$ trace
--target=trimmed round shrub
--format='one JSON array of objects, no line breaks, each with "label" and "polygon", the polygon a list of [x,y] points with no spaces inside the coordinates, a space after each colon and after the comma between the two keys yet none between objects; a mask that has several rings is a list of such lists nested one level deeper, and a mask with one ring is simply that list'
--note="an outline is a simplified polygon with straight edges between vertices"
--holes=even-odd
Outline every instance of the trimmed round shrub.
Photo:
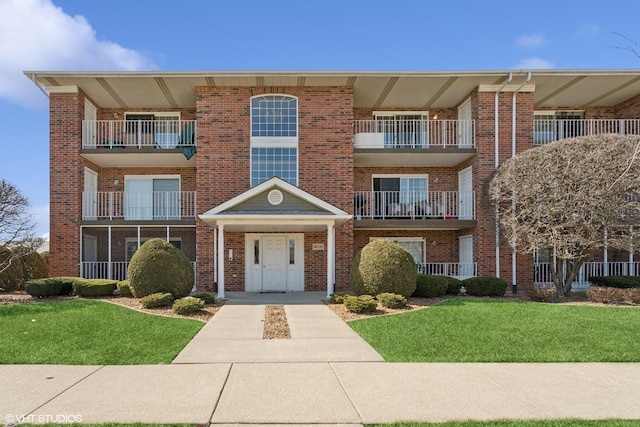
[{"label": "trimmed round shrub", "polygon": [[189,296],[201,299],[206,304],[214,304],[216,299],[216,295],[212,293],[204,292],[195,292],[197,293],[193,293]]},{"label": "trimmed round shrub", "polygon": [[506,281],[500,278],[488,276],[481,276],[475,277],[468,278],[462,281],[463,284],[466,288],[466,292],[468,295],[481,296],[504,296],[508,285]]},{"label": "trimmed round shrub", "polygon": [[172,295],[169,293],[155,293],[143,297],[139,300],[143,308],[153,308],[170,306],[174,300]]},{"label": "trimmed round shrub", "polygon": [[44,278],[48,278],[48,265],[44,257],[39,253],[34,251],[28,254],[21,258],[23,271],[23,276],[25,280]]},{"label": "trimmed round shrub", "polygon": [[34,279],[26,282],[24,286],[26,292],[30,295],[35,298],[42,297],[47,297],[60,295],[62,285],[60,281],[53,279],[49,279],[46,278],[42,279]]},{"label": "trimmed round shrub", "polygon": [[73,293],[78,296],[85,297],[105,296],[109,296],[113,294],[116,288],[117,281],[106,279],[76,279],[73,284]]},{"label": "trimmed round shrub", "polygon": [[463,285],[462,281],[456,278],[447,276],[444,276],[447,282],[447,289],[446,294],[454,295],[458,295],[460,293],[460,289]]},{"label": "trimmed round shrub", "polygon": [[348,311],[355,313],[368,313],[375,312],[377,308],[377,301],[370,295],[359,295],[357,296],[346,296],[344,299],[344,304]]},{"label": "trimmed round shrub", "polygon": [[350,295],[351,294],[345,293],[333,293],[331,296],[330,300],[330,304],[343,304],[346,297]]},{"label": "trimmed round shrub", "polygon": [[352,288],[356,295],[376,295],[382,293],[394,293],[399,294],[407,298],[412,295],[416,288],[417,266],[411,254],[395,242],[385,239],[377,239],[367,244],[356,256],[353,261],[351,270]]},{"label": "trimmed round shrub", "polygon": [[398,294],[390,293],[381,293],[376,296],[376,300],[384,307],[394,309],[402,308],[406,306],[408,300],[403,296]]},{"label": "trimmed round shrub", "polygon": [[[14,258],[6,269],[0,273],[0,289],[9,292],[24,288],[25,280],[21,258]],[[0,247],[0,263],[3,262],[13,256],[13,252],[9,249]]]},{"label": "trimmed round shrub", "polygon": [[129,280],[124,280],[116,283],[117,290],[119,295],[127,297],[132,295],[129,285]]},{"label": "trimmed round shrub", "polygon": [[147,241],[135,252],[131,259],[128,269],[129,286],[132,293],[137,299],[154,293],[163,292],[169,293],[176,299],[189,295],[193,287],[194,279],[193,267],[187,257],[178,249],[170,243],[157,237]]},{"label": "trimmed round shrub", "polygon": [[593,276],[588,279],[592,284],[598,286],[602,286],[614,288],[635,288],[640,287],[640,277],[636,276]]},{"label": "trimmed round shrub", "polygon": [[198,298],[190,297],[187,297],[176,300],[173,304],[172,309],[175,313],[184,315],[188,314],[192,314],[197,312],[201,310],[205,307],[205,303],[202,299]]},{"label": "trimmed round shrub", "polygon": [[433,298],[446,295],[449,282],[445,276],[440,276],[421,274],[417,274],[416,288],[412,296],[427,298]]}]

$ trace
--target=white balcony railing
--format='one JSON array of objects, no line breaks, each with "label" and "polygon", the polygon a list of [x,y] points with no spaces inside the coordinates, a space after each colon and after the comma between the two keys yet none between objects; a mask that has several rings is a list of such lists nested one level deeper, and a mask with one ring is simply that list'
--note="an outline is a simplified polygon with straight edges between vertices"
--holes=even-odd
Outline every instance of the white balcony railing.
[{"label": "white balcony railing", "polygon": [[[640,262],[585,262],[581,267],[579,272],[572,285],[572,289],[579,290],[587,289],[590,285],[590,278],[594,276],[602,276],[635,275],[640,274]],[[540,262],[534,264],[534,283],[552,283],[550,267],[548,262]]]},{"label": "white balcony railing", "polygon": [[422,274],[444,276],[448,276],[462,279],[477,276],[477,263],[418,263],[418,272]]},{"label": "white balcony railing", "polygon": [[196,217],[196,191],[160,191],[158,192],[83,192],[82,214],[84,220],[112,219],[139,220],[177,220]]},{"label": "white balcony railing", "polygon": [[389,149],[446,147],[457,148],[475,148],[475,122],[471,120],[355,120],[354,125],[354,148],[366,148]]},{"label": "white balcony railing", "polygon": [[534,119],[534,145],[543,145],[558,140],[575,137],[613,133],[625,135],[640,135],[640,119]]},{"label": "white balcony railing", "polygon": [[442,191],[423,192],[413,191],[356,191],[354,197],[354,214],[356,219],[475,219],[475,192]]},{"label": "white balcony railing", "polygon": [[[99,261],[87,262],[81,262],[81,277],[89,279],[95,279],[126,280],[128,277],[128,270],[129,262],[123,261],[112,262],[104,261]],[[196,263],[192,261],[192,265],[195,273],[196,269]]]},{"label": "white balcony railing", "polygon": [[196,120],[119,120],[83,120],[82,139],[82,145],[83,149],[107,148],[147,148],[170,149],[195,146],[196,140]]}]

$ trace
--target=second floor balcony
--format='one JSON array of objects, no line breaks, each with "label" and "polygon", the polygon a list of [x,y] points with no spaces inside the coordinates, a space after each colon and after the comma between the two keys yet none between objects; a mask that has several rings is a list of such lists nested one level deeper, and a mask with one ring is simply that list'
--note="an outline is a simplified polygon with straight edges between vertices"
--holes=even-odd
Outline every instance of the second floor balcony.
[{"label": "second floor balcony", "polygon": [[624,135],[640,135],[640,119],[574,119],[536,118],[534,121],[534,145],[538,146],[553,142],[561,139],[612,133]]},{"label": "second floor balcony", "polygon": [[195,165],[196,141],[196,120],[83,120],[82,126],[82,155],[97,164],[107,167],[130,166],[173,166],[182,167]]},{"label": "second floor balcony", "polygon": [[[441,191],[422,192],[418,191],[356,191],[354,195],[354,217],[356,221],[356,226],[371,226],[375,228],[381,226],[386,221],[395,221],[394,224],[400,224],[395,220],[411,220],[416,227],[429,226],[429,221],[438,228],[458,228],[468,226],[472,226],[476,218],[475,205],[475,192]],[[437,223],[431,220],[439,220]],[[454,224],[456,220],[460,222]]]},{"label": "second floor balcony", "polygon": [[196,191],[155,191],[153,192],[83,192],[82,207],[82,218],[87,221],[104,220],[166,221],[176,221],[195,218],[196,212]]},{"label": "second floor balcony", "polygon": [[453,166],[476,154],[475,125],[474,120],[355,120],[354,125],[354,161],[357,166]]}]

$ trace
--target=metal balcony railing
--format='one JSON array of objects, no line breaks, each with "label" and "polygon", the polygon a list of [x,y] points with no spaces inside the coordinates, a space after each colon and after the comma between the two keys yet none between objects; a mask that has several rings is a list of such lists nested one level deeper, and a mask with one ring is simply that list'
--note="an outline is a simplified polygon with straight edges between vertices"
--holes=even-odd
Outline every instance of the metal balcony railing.
[{"label": "metal balcony railing", "polygon": [[612,133],[626,135],[640,135],[640,119],[534,119],[534,146],[543,145],[555,141],[568,138]]},{"label": "metal balcony railing", "polygon": [[132,147],[139,148],[173,149],[184,147],[192,147],[196,145],[196,120],[83,120],[82,137],[82,145],[83,149],[107,148],[115,149]]},{"label": "metal balcony railing", "polygon": [[355,148],[369,148],[392,149],[447,147],[456,148],[475,148],[475,122],[471,120],[355,120],[354,125],[354,142]]},{"label": "metal balcony railing", "polygon": [[356,191],[354,197],[354,214],[356,219],[475,219],[475,192],[442,191],[423,192],[415,191]]},{"label": "metal balcony railing", "polygon": [[431,275],[446,276],[461,278],[473,277],[477,276],[477,263],[472,263],[443,262],[439,263],[418,263],[418,272],[421,274]]},{"label": "metal balcony railing", "polygon": [[[590,285],[590,278],[594,276],[604,276],[635,275],[640,274],[640,262],[598,262],[593,261],[586,262],[582,265],[578,274],[572,285],[572,289],[578,290],[587,289]],[[550,266],[548,262],[539,262],[534,264],[534,283],[552,283]]]},{"label": "metal balcony railing", "polygon": [[82,199],[82,215],[84,220],[112,219],[139,220],[178,220],[188,218],[194,218],[196,214],[196,191],[158,191],[156,192],[83,192]]}]

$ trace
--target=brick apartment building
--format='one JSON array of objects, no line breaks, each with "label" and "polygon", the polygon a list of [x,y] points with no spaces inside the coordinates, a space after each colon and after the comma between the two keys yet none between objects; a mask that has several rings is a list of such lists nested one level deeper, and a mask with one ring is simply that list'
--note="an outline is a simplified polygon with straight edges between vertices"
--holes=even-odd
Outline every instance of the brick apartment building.
[{"label": "brick apartment building", "polygon": [[[128,262],[138,246],[154,236],[166,239],[179,247],[194,264],[197,289],[225,291],[332,291],[349,289],[351,260],[356,252],[374,238],[394,239],[413,254],[421,272],[462,277],[481,275],[501,276],[513,284],[548,281],[548,252],[542,251],[535,256],[514,254],[496,229],[496,218],[485,191],[495,169],[509,156],[564,137],[606,133],[640,134],[640,70],[541,70],[537,71],[405,72],[24,72],[50,99],[50,275],[125,279]],[[640,269],[632,254],[605,249],[584,265],[576,287],[587,287],[589,275],[633,274]]]}]

